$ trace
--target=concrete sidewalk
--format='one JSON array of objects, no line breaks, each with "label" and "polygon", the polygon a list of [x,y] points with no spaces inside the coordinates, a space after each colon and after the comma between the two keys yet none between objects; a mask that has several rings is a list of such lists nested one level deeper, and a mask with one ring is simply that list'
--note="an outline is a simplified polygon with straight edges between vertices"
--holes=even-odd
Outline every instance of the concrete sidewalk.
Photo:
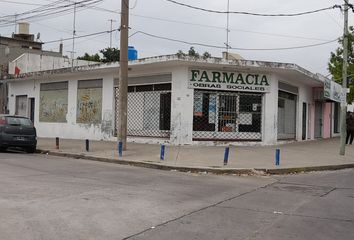
[{"label": "concrete sidewalk", "polygon": [[58,151],[55,147],[55,139],[39,138],[37,147],[40,151],[55,155],[59,155],[72,157],[134,165],[164,169],[175,169],[185,171],[203,171],[219,173],[251,173],[256,170],[276,174],[306,171],[321,170],[327,170],[347,168],[354,168],[354,145],[347,145],[345,156],[339,156],[339,138],[333,139],[310,141],[280,145],[281,155],[280,166],[275,166],[275,150],[277,146],[266,147],[256,146],[249,147],[233,146],[230,147],[230,154],[228,166],[223,166],[224,151],[225,147],[215,146],[166,146],[165,160],[161,162],[159,158],[160,150],[160,145],[147,144],[129,143],[128,150],[124,152],[121,159],[118,157],[117,146],[116,142],[102,141],[90,141],[90,151],[86,153],[84,140],[60,139],[60,147]]}]

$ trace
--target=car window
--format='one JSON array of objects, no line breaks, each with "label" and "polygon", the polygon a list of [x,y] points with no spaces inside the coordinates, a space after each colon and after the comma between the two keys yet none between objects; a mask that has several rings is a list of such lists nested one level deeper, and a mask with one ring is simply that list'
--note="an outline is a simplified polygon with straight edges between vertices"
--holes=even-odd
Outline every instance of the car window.
[{"label": "car window", "polygon": [[11,117],[6,117],[7,124],[11,125],[26,126],[32,126],[32,122],[28,119],[27,118]]}]

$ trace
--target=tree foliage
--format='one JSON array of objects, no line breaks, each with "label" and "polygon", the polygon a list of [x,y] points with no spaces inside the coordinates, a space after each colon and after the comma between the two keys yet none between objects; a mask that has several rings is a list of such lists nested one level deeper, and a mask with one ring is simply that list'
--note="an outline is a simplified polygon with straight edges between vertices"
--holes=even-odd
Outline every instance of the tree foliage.
[{"label": "tree foliage", "polygon": [[76,58],[80,60],[92,61],[97,62],[101,62],[101,59],[98,53],[91,55],[87,53],[85,53],[84,56],[78,57]]},{"label": "tree foliage", "polygon": [[[77,59],[82,60],[99,62],[103,62],[103,63],[119,61],[120,57],[120,50],[116,48],[106,48],[99,51],[100,53],[93,54],[91,55],[87,53],[83,54],[85,55],[77,58]],[[102,54],[103,57],[101,58],[100,54]]]},{"label": "tree foliage", "polygon": [[[348,103],[352,103],[354,100],[354,54],[353,50],[354,38],[354,29],[352,25],[349,29],[348,42],[348,88],[350,88],[350,92],[347,97],[347,99]],[[340,84],[342,84],[342,79],[343,57],[343,46],[336,48],[335,52],[331,52],[330,56],[330,60],[328,64],[328,69],[331,74],[332,74],[333,80]],[[343,38],[342,37],[339,41],[339,42],[342,46],[343,42]]]},{"label": "tree foliage", "polygon": [[103,55],[102,62],[106,63],[107,62],[115,62],[120,60],[120,50],[116,48],[107,48],[100,50],[100,52]]},{"label": "tree foliage", "polygon": [[179,57],[182,57],[187,56],[195,58],[200,58],[202,57],[204,59],[210,58],[212,57],[210,53],[206,51],[207,52],[205,52],[201,55],[196,51],[194,47],[190,47],[190,50],[189,48],[188,53],[185,53],[181,50],[180,50],[175,54]]}]

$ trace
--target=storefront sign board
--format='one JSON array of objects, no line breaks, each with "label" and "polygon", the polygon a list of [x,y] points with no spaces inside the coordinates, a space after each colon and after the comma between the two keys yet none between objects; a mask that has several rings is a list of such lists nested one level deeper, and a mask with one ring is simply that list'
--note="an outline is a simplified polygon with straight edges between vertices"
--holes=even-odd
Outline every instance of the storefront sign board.
[{"label": "storefront sign board", "polygon": [[235,72],[219,71],[205,70],[191,69],[189,73],[189,77],[188,86],[190,88],[200,89],[217,90],[236,91],[259,92],[270,92],[270,79],[268,75],[262,74],[243,73]]}]

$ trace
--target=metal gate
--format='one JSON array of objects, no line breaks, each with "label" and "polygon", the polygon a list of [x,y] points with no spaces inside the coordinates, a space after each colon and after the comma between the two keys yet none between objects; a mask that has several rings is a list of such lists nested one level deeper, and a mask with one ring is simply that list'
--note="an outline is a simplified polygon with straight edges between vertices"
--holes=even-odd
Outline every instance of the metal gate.
[{"label": "metal gate", "polygon": [[244,140],[252,140],[257,141],[261,140],[262,112],[262,94],[241,93],[235,92],[225,92],[207,91],[195,90],[194,95],[193,132],[193,140],[225,140],[229,141]]},{"label": "metal gate", "polygon": [[[171,111],[171,84],[153,84],[148,85],[128,86],[128,98],[127,135],[130,136],[153,137],[170,137]],[[119,91],[118,87],[115,87],[115,118],[116,120],[115,135],[117,135],[117,130],[119,115]]]}]

